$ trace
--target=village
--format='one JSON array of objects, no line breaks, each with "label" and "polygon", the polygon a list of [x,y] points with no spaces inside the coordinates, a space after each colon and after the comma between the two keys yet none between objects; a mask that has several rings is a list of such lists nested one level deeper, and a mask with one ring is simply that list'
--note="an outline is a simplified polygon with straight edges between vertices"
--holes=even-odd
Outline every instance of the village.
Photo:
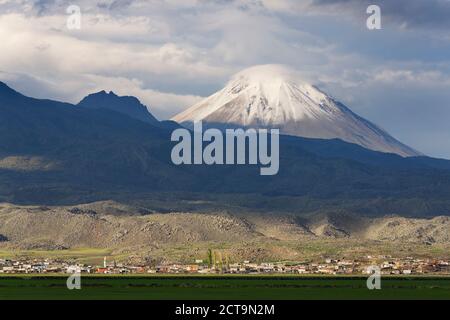
[{"label": "village", "polygon": [[102,266],[95,266],[54,259],[0,259],[0,274],[71,274],[75,273],[94,274],[220,274],[240,274],[244,275],[273,274],[334,275],[361,275],[369,273],[368,268],[376,265],[380,270],[382,275],[450,275],[450,260],[419,259],[410,257],[402,258],[394,258],[390,256],[368,256],[360,259],[326,259],[320,262],[289,263],[283,262],[274,262],[256,263],[248,261],[237,263],[229,263],[211,264],[202,260],[197,260],[191,264],[165,264],[152,266],[140,265],[130,265],[122,263],[108,262],[105,256]]}]

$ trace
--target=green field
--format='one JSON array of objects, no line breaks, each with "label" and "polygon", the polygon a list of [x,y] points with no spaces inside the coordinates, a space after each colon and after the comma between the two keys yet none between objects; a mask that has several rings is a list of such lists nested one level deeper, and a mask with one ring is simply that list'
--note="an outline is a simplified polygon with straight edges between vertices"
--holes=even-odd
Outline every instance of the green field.
[{"label": "green field", "polygon": [[366,289],[366,278],[348,277],[254,276],[143,276],[82,276],[81,290],[67,290],[66,285],[66,277],[60,276],[41,277],[35,276],[20,277],[16,276],[5,276],[0,278],[0,300],[55,299],[123,299],[156,300],[234,300],[244,299],[249,300],[269,300],[340,299],[450,299],[450,277],[386,277],[382,279],[382,289],[374,291]]}]

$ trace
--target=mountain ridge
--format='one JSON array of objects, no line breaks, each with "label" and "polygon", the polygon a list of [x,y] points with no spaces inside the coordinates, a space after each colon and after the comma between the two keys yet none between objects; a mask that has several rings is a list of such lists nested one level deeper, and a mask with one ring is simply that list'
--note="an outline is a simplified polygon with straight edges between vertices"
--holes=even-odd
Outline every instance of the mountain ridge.
[{"label": "mountain ridge", "polygon": [[[162,259],[179,259],[174,251],[195,256],[213,246],[227,244],[234,258],[241,249],[245,251],[241,253],[246,259],[265,260],[268,255],[285,260],[301,257],[306,258],[304,243],[308,243],[309,248],[317,246],[312,255],[329,255],[331,251],[335,255],[362,255],[382,249],[386,256],[391,250],[403,255],[410,255],[412,249],[417,254],[427,255],[433,252],[440,252],[448,257],[450,222],[450,218],[443,216],[430,219],[407,218],[395,216],[389,216],[373,218],[347,214],[343,215],[331,213],[302,216],[287,214],[280,215],[248,214],[235,214],[219,211],[204,213],[190,211],[163,213],[140,206],[126,205],[110,201],[97,202],[64,207],[22,206],[0,203],[0,249],[5,250],[62,250],[82,248],[106,248],[118,254],[126,252],[141,256]],[[354,251],[355,244],[359,250]]]},{"label": "mountain ridge", "polygon": [[121,97],[117,95],[112,91],[108,93],[104,90],[96,93],[90,94],[81,100],[77,105],[77,107],[99,109],[106,109],[125,114],[135,119],[155,125],[160,122],[149,112],[148,108],[139,101],[136,97],[130,96],[123,96]]}]

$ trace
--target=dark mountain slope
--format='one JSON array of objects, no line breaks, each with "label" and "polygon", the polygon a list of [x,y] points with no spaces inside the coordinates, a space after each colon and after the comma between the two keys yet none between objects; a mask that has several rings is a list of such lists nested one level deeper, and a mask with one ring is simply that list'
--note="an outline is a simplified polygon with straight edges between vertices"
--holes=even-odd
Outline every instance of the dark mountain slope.
[{"label": "dark mountain slope", "polygon": [[149,111],[146,106],[141,103],[136,97],[126,96],[121,97],[112,92],[101,91],[97,93],[91,94],[84,98],[77,106],[83,108],[94,110],[94,109],[98,110],[113,111],[127,116],[136,120],[140,120],[141,121],[163,129],[173,129],[181,127],[176,122],[170,121],[158,121]]},{"label": "dark mountain slope", "polygon": [[405,159],[398,156],[370,151],[338,140],[315,140],[281,136],[280,171],[277,176],[259,176],[259,166],[174,166],[170,160],[170,152],[173,145],[170,141],[171,130],[159,125],[152,125],[111,110],[92,108],[82,108],[59,102],[26,98],[2,84],[0,92],[0,201],[37,204],[72,203],[121,198],[132,195],[135,199],[153,193],[169,192],[173,194],[198,193],[204,198],[222,194],[235,194],[235,199],[252,208],[271,208],[278,211],[295,210],[316,210],[326,207],[340,208],[357,207],[364,212],[385,213],[446,214],[450,211],[450,173],[448,161],[425,158]]},{"label": "dark mountain slope", "polygon": [[137,98],[129,96],[124,97],[120,97],[115,94],[112,91],[108,93],[103,91],[97,93],[91,94],[84,98],[78,105],[80,107],[94,109],[106,109],[125,114],[135,119],[152,124],[157,124],[158,121]]}]

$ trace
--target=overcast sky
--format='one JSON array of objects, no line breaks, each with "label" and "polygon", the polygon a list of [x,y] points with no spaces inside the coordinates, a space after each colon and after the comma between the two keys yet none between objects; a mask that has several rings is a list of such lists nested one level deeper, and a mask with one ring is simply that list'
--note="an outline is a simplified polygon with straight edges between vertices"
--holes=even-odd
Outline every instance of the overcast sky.
[{"label": "overcast sky", "polygon": [[[354,111],[379,125],[403,142],[429,155],[450,158],[450,0],[185,0],[0,0],[0,79],[27,95],[77,102],[87,94],[105,89],[124,95],[138,96],[159,119],[167,119],[221,88],[233,74],[252,65],[277,63],[289,65],[303,73],[304,77],[347,105]],[[368,30],[366,26],[367,8],[371,4],[380,5],[382,12],[382,30]],[[82,25],[80,30],[70,30],[66,27],[67,7],[72,4],[82,9]]]}]

